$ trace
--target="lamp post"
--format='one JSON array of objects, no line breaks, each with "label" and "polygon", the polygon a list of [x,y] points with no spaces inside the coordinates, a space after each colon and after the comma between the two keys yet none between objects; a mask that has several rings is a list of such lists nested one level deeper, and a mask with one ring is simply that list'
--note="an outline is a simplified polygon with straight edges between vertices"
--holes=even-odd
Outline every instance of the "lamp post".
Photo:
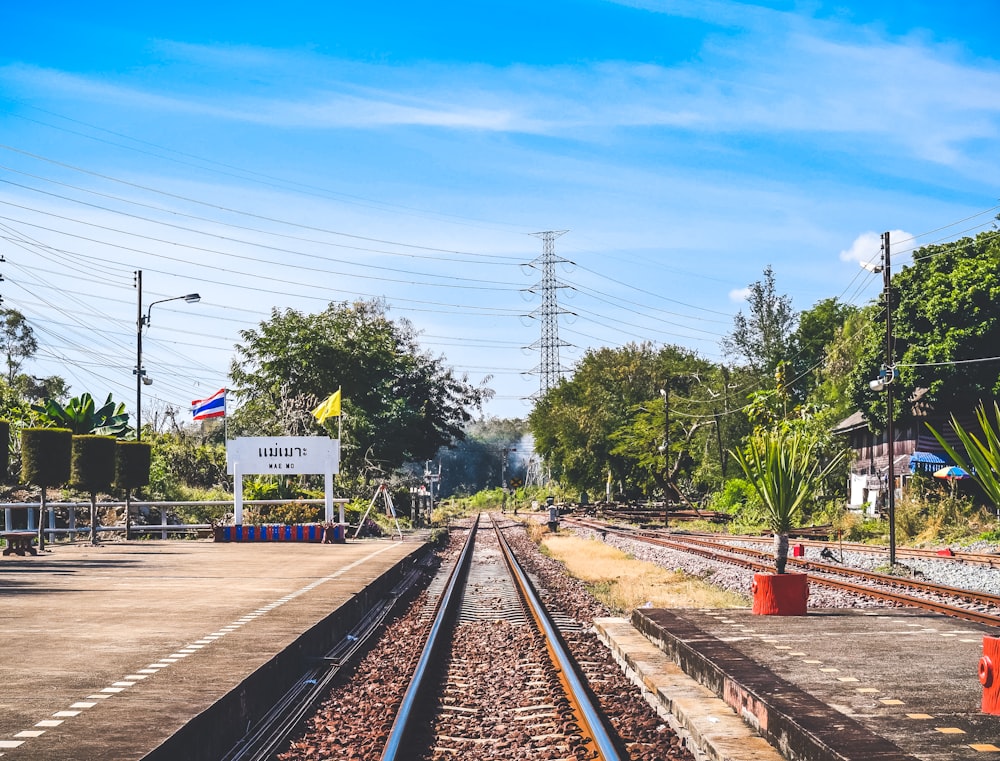
[{"label": "lamp post", "polygon": [[149,304],[145,313],[143,313],[142,292],[142,270],[135,271],[137,294],[137,325],[136,366],[134,372],[136,376],[136,440],[141,442],[141,408],[142,386],[152,384],[152,379],[146,376],[142,363],[142,332],[144,327],[149,325],[152,307],[157,304],[182,299],[189,303],[194,303],[200,301],[200,295],[195,293],[154,301]]}]

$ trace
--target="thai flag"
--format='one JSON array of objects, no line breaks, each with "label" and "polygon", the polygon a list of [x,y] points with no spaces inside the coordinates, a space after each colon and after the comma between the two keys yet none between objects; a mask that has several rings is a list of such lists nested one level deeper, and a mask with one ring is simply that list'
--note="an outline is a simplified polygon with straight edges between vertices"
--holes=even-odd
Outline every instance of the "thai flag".
[{"label": "thai flag", "polygon": [[226,413],[226,390],[224,387],[211,396],[205,399],[192,401],[192,412],[194,420],[201,420],[215,418],[225,417]]}]

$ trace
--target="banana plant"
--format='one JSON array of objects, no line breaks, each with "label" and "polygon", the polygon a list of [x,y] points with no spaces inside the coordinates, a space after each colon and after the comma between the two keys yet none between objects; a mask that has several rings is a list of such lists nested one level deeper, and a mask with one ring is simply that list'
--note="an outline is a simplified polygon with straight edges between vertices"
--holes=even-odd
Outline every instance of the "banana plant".
[{"label": "banana plant", "polygon": [[92,396],[87,392],[77,397],[72,398],[64,405],[50,398],[31,406],[44,420],[56,427],[69,429],[76,435],[101,435],[123,438],[133,431],[128,422],[129,416],[123,403],[115,404],[110,393],[102,406],[98,408]]}]

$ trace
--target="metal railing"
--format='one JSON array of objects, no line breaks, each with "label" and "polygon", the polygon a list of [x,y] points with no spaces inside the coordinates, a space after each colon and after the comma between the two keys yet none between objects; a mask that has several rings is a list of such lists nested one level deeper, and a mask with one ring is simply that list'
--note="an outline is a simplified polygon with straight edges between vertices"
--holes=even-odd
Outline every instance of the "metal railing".
[{"label": "metal railing", "polygon": [[[160,510],[160,524],[138,524],[129,522],[128,535],[160,533],[160,538],[166,539],[172,534],[212,530],[214,524],[208,523],[189,524],[168,523],[168,511],[172,508],[197,507],[229,507],[231,512],[233,500],[161,501],[134,500],[130,502],[120,501],[108,501],[96,503],[98,510],[114,509],[116,513],[120,509],[154,508]],[[77,525],[77,510],[90,510],[92,504],[88,501],[70,501],[66,502],[46,502],[45,507],[48,514],[48,526],[43,530],[48,539],[68,535],[74,537],[78,535],[89,536],[91,532],[90,526],[82,524]],[[37,531],[37,518],[42,505],[38,502],[10,502],[0,504],[4,514],[4,530],[13,530],[13,510],[27,510],[26,528],[20,530]],[[262,500],[244,500],[244,505],[325,505],[324,498],[285,500],[276,499]],[[122,522],[118,524],[116,515],[116,523],[97,526],[97,532],[126,532],[126,525],[122,514]],[[55,527],[55,509],[67,509],[69,514],[69,527]],[[338,498],[333,500],[334,504],[347,503],[348,499]]]}]

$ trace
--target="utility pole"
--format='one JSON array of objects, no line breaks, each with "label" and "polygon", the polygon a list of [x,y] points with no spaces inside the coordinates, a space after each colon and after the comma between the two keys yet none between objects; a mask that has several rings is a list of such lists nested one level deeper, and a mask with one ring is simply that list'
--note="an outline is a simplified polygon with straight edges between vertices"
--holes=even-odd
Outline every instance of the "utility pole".
[{"label": "utility pole", "polygon": [[665,528],[668,526],[669,505],[669,501],[671,494],[671,483],[669,449],[669,382],[665,382],[663,387],[660,391],[664,404],[664,438],[662,446],[660,448],[664,455],[665,460],[664,469],[664,478],[665,488],[664,492]]},{"label": "utility pole", "polygon": [[141,409],[142,387],[145,374],[142,364],[142,333],[145,322],[143,317],[142,288],[142,270],[135,270],[135,285],[137,292],[136,366],[135,370],[136,380],[136,413],[135,417],[136,441],[141,441]]},{"label": "utility pole", "polygon": [[885,359],[887,371],[893,374],[886,385],[886,423],[887,446],[889,455],[887,473],[888,482],[887,503],[889,522],[889,563],[892,568],[896,563],[895,506],[895,462],[894,439],[894,396],[893,392],[895,376],[893,357],[892,308],[890,253],[890,234],[887,230],[882,236],[884,292],[886,330],[885,345]]}]

